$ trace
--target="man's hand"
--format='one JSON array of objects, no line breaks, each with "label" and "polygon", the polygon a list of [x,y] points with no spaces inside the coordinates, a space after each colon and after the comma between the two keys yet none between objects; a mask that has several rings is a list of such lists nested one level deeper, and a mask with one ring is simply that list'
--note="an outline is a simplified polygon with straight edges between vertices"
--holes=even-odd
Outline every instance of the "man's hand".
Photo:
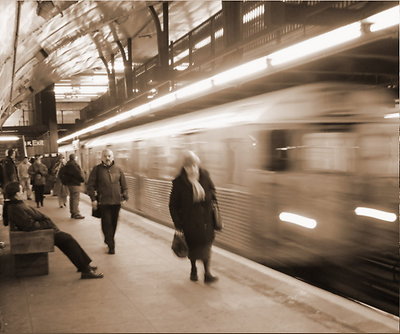
[{"label": "man's hand", "polygon": [[94,201],[92,201],[92,207],[93,209],[97,209],[98,204],[96,200]]}]

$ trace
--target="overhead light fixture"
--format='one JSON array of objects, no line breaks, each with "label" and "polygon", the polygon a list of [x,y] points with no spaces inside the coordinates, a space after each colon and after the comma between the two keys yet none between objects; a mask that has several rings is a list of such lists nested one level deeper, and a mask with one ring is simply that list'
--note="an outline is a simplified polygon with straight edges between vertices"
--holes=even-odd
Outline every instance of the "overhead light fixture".
[{"label": "overhead light fixture", "polygon": [[266,70],[268,66],[266,57],[262,57],[235,67],[231,69],[218,74],[212,77],[213,83],[216,85],[220,85],[240,79],[248,76],[252,74]]},{"label": "overhead light fixture", "polygon": [[344,26],[334,30],[290,46],[273,53],[268,56],[272,66],[277,66],[308,56],[353,40],[361,36],[361,24],[358,22]]},{"label": "overhead light fixture", "polygon": [[212,80],[210,79],[205,79],[189,85],[180,89],[175,92],[175,94],[178,99],[181,98],[186,98],[190,96],[197,95],[198,93],[206,91],[211,89],[213,85]]},{"label": "overhead light fixture", "polygon": [[363,21],[371,24],[370,29],[371,32],[374,32],[382,30],[399,24],[400,12],[399,13],[400,6],[396,6],[396,7],[391,8],[374,15],[371,16]]},{"label": "overhead light fixture", "polygon": [[131,130],[123,130],[116,133],[105,135],[88,141],[85,146],[89,148],[106,145],[114,143],[121,143],[157,137],[158,138],[165,136],[175,135],[178,133],[184,133],[231,126],[237,124],[242,124],[252,122],[258,114],[258,112],[241,113],[229,111],[216,115],[211,111],[204,116],[194,119],[184,116],[180,120],[173,119],[168,122],[161,121],[147,125],[143,125]]},{"label": "overhead light fixture", "polygon": [[[354,40],[362,36],[362,23],[367,22],[371,22],[371,28],[375,23],[381,30],[386,17],[388,22],[385,27],[390,27],[399,23],[400,19],[398,13],[400,6],[399,5],[365,19],[333,30],[280,50],[259,58],[195,83],[191,84],[176,91],[167,97],[161,97],[138,107],[131,109],[115,118],[117,122],[123,117],[127,118],[150,112],[154,109],[169,103],[174,103],[176,99],[184,99],[190,96],[194,96],[211,90],[216,86],[223,85],[262,71],[268,70],[270,65],[277,66],[319,53],[327,49],[335,47]],[[101,122],[84,129],[78,131],[60,139],[56,142],[60,143],[108,125],[112,124],[113,116],[109,120]],[[186,50],[174,57],[174,62],[187,56],[190,52]]]},{"label": "overhead light fixture", "polygon": [[0,141],[16,141],[20,139],[19,137],[15,136],[0,136]]}]

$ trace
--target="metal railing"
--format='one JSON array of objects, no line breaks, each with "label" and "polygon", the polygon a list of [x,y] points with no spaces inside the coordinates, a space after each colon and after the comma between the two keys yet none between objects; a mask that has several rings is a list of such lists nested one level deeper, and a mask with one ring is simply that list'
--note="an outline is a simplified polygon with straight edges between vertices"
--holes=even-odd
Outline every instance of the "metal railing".
[{"label": "metal railing", "polygon": [[[236,60],[242,62],[250,59],[255,56],[257,49],[276,49],[283,40],[292,41],[297,41],[330,28],[327,26],[314,28],[306,25],[290,23],[281,25],[277,27],[269,27],[267,19],[267,1],[244,1],[242,5],[243,19],[241,25],[242,38],[234,45],[226,47],[224,43],[223,18],[222,10],[212,16],[197,27],[186,34],[176,41],[170,44],[169,51],[169,75],[161,80],[156,80],[159,76],[160,67],[158,61],[158,55],[150,59],[145,63],[133,69],[134,93],[128,100],[145,99],[148,92],[152,90],[152,96],[179,88],[182,84],[199,77],[213,74],[217,70],[225,70],[227,65],[232,66],[232,62],[226,62],[234,52],[241,51],[241,56]],[[83,109],[85,119],[90,119],[102,114],[123,103],[128,101],[124,91],[124,77],[117,81],[117,97],[112,97],[107,93]],[[349,7],[358,1],[339,1],[331,3],[330,8],[343,9]],[[312,7],[322,3],[321,1],[307,1],[307,6]]]}]

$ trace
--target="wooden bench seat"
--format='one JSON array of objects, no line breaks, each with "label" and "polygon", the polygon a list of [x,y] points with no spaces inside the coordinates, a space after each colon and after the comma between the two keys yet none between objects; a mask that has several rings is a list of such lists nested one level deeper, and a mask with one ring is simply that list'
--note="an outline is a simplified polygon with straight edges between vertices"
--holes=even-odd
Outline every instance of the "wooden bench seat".
[{"label": "wooden bench seat", "polygon": [[47,275],[49,271],[48,266],[48,252],[54,252],[54,232],[51,228],[46,230],[40,230],[28,232],[20,231],[10,231],[10,251],[14,256],[14,272],[17,277],[26,276]]}]

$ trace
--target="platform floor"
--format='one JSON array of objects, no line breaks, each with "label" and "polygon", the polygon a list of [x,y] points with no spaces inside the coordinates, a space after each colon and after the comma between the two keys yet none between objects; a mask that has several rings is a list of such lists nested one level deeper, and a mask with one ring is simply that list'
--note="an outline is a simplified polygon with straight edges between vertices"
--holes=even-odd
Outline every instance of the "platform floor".
[{"label": "platform floor", "polygon": [[[127,211],[122,211],[116,237],[116,255],[108,255],[102,237],[99,220],[90,216],[91,211],[87,197],[83,194],[80,206],[82,214],[87,218],[83,220],[70,220],[68,208],[58,208],[56,197],[47,196],[42,211],[53,219],[61,229],[72,234],[81,244],[105,275],[103,279],[81,280],[75,268],[59,249],[49,255],[50,275],[25,278],[14,278],[12,274],[12,263],[8,248],[0,251],[0,332],[11,333],[69,333],[176,332],[300,332],[304,333],[399,332],[399,318],[392,316],[337,296],[213,246],[212,268],[219,281],[212,285],[205,285],[202,280],[194,282],[189,281],[190,262],[186,259],[178,259],[170,248],[173,230]],[[0,240],[8,241],[8,228],[0,226]],[[201,279],[203,271],[199,263],[198,268]]]}]

